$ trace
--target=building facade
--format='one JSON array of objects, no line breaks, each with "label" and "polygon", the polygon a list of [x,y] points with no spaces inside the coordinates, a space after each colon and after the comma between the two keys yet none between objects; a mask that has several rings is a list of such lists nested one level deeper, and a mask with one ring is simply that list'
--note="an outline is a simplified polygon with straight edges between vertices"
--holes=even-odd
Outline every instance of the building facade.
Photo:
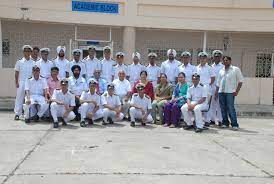
[{"label": "building facade", "polygon": [[[196,65],[198,52],[205,50],[210,53],[215,49],[223,50],[225,54],[232,56],[233,64],[240,67],[245,77],[245,82],[237,100],[237,104],[252,104],[273,105],[273,67],[274,33],[274,15],[273,0],[224,0],[220,1],[212,0],[200,0],[196,1],[184,0],[107,0],[101,1],[97,0],[79,0],[75,1],[69,0],[50,0],[46,1],[38,0],[0,0],[0,41],[2,41],[0,52],[0,79],[2,86],[0,90],[0,98],[15,97],[14,72],[14,65],[18,58],[22,57],[21,47],[25,44],[41,47],[47,47],[51,49],[50,58],[56,58],[56,46],[63,45],[67,47],[67,57],[71,58],[71,50],[75,48],[83,49],[85,54],[88,45],[95,45],[100,50],[106,45],[112,46],[114,53],[123,50],[126,54],[126,63],[131,63],[131,53],[137,51],[142,54],[142,64],[147,64],[147,55],[151,50],[158,54],[158,65],[166,58],[166,51],[170,48],[174,48],[179,53],[187,49],[193,54],[192,61]],[[97,55],[101,57],[101,50]]]}]

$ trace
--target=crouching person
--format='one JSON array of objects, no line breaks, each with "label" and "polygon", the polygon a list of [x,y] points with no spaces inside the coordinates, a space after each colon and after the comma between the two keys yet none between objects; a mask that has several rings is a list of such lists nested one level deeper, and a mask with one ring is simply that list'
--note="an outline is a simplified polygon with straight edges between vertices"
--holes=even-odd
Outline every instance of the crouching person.
[{"label": "crouching person", "polygon": [[47,110],[49,106],[47,96],[47,83],[45,79],[46,78],[41,77],[40,74],[40,69],[37,65],[32,68],[33,76],[27,80],[25,84],[25,91],[26,95],[25,100],[25,104],[23,105],[25,116],[25,122],[28,123],[30,122],[30,107],[37,104],[38,106],[38,111],[35,115],[33,119],[36,121],[40,121],[39,120]]},{"label": "crouching person", "polygon": [[123,113],[122,112],[122,108],[120,100],[118,95],[114,94],[114,84],[110,83],[112,84],[108,84],[107,89],[107,90],[101,97],[101,102],[104,108],[103,111],[103,123],[101,124],[106,125],[108,121],[108,123],[112,124],[116,121],[121,121],[124,117]]},{"label": "crouching person", "polygon": [[136,119],[140,119],[142,123],[143,127],[144,125],[145,127],[146,123],[150,123],[154,121],[153,120],[151,114],[152,107],[151,103],[151,99],[149,96],[144,93],[144,89],[145,85],[141,83],[140,83],[136,85],[136,88],[138,93],[133,94],[132,99],[130,105],[131,106],[129,111],[131,119],[131,124],[130,124],[133,128],[135,125],[135,123]]},{"label": "crouching person", "polygon": [[71,93],[68,90],[68,83],[67,79],[63,79],[62,81],[61,79],[61,89],[58,89],[54,90],[51,101],[51,109],[50,109],[53,120],[53,127],[55,128],[59,128],[58,117],[61,117],[62,119],[63,125],[66,125],[68,121],[70,121],[74,119],[75,118],[75,114],[73,111],[73,110],[75,106],[75,96]]},{"label": "crouching person", "polygon": [[208,108],[208,106],[206,102],[207,94],[208,94],[207,89],[206,87],[199,83],[201,77],[197,74],[193,74],[192,77],[192,81],[193,85],[188,89],[187,94],[187,103],[181,107],[181,111],[183,115],[185,123],[186,121],[187,126],[184,128],[188,130],[194,127],[191,119],[192,117],[192,113],[194,113],[196,125],[196,128],[195,133],[202,132],[204,124],[202,118],[202,111]]},{"label": "crouching person", "polygon": [[81,108],[80,106],[81,117],[81,121],[80,125],[81,127],[85,127],[86,125],[86,119],[88,120],[88,124],[93,124],[93,121],[98,119],[101,118],[102,118],[103,114],[102,109],[100,109],[100,96],[97,94],[95,89],[96,89],[97,82],[95,80],[91,79],[89,83],[89,92],[83,91],[80,98]]}]

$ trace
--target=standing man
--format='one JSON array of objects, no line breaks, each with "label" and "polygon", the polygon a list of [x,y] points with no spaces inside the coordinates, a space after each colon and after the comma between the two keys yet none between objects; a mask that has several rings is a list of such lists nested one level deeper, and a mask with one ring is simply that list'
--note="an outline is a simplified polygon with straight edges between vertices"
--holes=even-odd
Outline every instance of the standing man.
[{"label": "standing man", "polygon": [[59,128],[58,117],[61,117],[63,122],[63,125],[67,125],[67,122],[73,120],[75,117],[73,110],[75,106],[75,98],[73,94],[69,92],[68,87],[68,82],[65,78],[61,80],[61,89],[58,89],[54,90],[51,100],[51,102],[52,102],[50,107],[52,118],[53,116],[53,127],[55,128]]},{"label": "standing man", "polygon": [[81,117],[81,121],[80,125],[81,127],[85,127],[86,125],[86,119],[88,119],[88,123],[93,125],[93,121],[103,117],[103,113],[101,108],[100,110],[100,96],[95,92],[96,84],[97,82],[91,79],[89,83],[89,92],[83,91],[80,98],[81,108],[80,106]]},{"label": "standing man", "polygon": [[66,72],[66,76],[67,78],[73,75],[72,67],[76,65],[79,66],[80,66],[81,70],[80,76],[84,78],[85,78],[86,73],[85,64],[85,63],[81,61],[81,55],[82,51],[79,49],[74,49],[72,53],[73,53],[73,59],[74,57],[73,61],[69,62],[67,66]]},{"label": "standing man", "polygon": [[39,120],[44,114],[48,109],[49,106],[48,101],[49,101],[47,97],[47,83],[45,79],[46,78],[41,77],[40,74],[40,68],[36,65],[32,68],[33,73],[33,77],[30,78],[26,80],[25,87],[25,92],[26,94],[24,107],[25,117],[25,123],[29,123],[30,121],[30,115],[29,110],[31,106],[36,104],[39,105],[37,114],[32,118],[36,121],[40,121]]},{"label": "standing man", "polygon": [[[222,124],[222,116],[220,107],[219,100],[218,96],[212,98],[211,104],[209,112],[209,115],[211,119],[210,124],[213,125],[216,123],[214,122],[218,122],[218,125],[221,126]],[[218,50],[214,50],[212,54],[213,54],[213,62],[212,67],[216,77],[216,79],[212,87],[213,92],[217,91],[216,90],[216,85],[220,70],[225,66],[222,63],[222,59],[223,55],[222,51]]]},{"label": "standing man", "polygon": [[152,108],[151,101],[150,97],[145,94],[144,93],[144,84],[140,83],[136,85],[136,88],[138,93],[133,94],[132,99],[130,103],[130,107],[131,106],[129,111],[131,119],[131,124],[129,124],[133,127],[135,127],[135,123],[136,119],[141,119],[142,125],[142,126],[146,126],[146,123],[150,123],[153,122],[153,117],[152,119],[151,112]]},{"label": "standing man", "polygon": [[149,63],[147,67],[146,65],[146,70],[148,74],[148,79],[153,85],[155,91],[157,84],[158,82],[159,84],[160,78],[161,68],[155,64],[156,58],[157,58],[157,54],[152,52],[153,53],[149,53],[148,56]]},{"label": "standing man", "polygon": [[106,90],[107,92],[107,84],[106,80],[101,77],[101,70],[96,69],[94,72],[94,78],[88,80],[87,83],[88,85],[90,80],[95,80],[96,82],[96,92],[98,95],[102,95]]},{"label": "standing man", "polygon": [[57,67],[52,67],[51,70],[51,76],[47,79],[48,91],[48,96],[50,100],[52,96],[55,89],[60,89],[60,81],[58,77],[59,72],[59,68]]},{"label": "standing man", "polygon": [[51,75],[51,69],[53,66],[53,62],[49,60],[48,61],[48,57],[50,50],[49,48],[41,48],[40,52],[41,54],[41,58],[37,63],[37,64],[40,68],[41,71],[40,72],[41,76],[45,78],[46,79],[48,79]]},{"label": "standing man", "polygon": [[239,126],[237,121],[237,117],[234,105],[235,98],[238,94],[241,88],[244,79],[240,69],[237,67],[232,65],[231,63],[232,59],[228,56],[224,56],[223,61],[224,67],[220,70],[218,79],[217,83],[217,87],[215,92],[215,96],[219,95],[219,101],[221,109],[223,121],[222,122],[222,127],[224,128],[229,127],[228,114],[229,114],[230,119],[233,130],[238,130]]},{"label": "standing man", "polygon": [[176,52],[174,49],[169,49],[167,52],[168,60],[164,61],[161,65],[161,73],[162,73],[166,74],[168,81],[169,82],[174,85],[177,83],[177,73],[178,67],[181,63],[177,60],[175,58],[177,53]]},{"label": "standing man", "polygon": [[119,96],[114,93],[114,88],[115,90],[114,84],[110,83],[112,84],[108,84],[107,89],[107,90],[101,97],[102,104],[104,108],[103,109],[103,123],[101,124],[106,125],[108,121],[108,123],[112,124],[116,121],[121,121],[124,117],[123,113],[122,112],[121,102],[120,101]]},{"label": "standing man", "polygon": [[140,79],[140,75],[141,71],[145,71],[146,70],[145,66],[144,66],[140,63],[140,59],[141,57],[140,53],[136,52],[132,54],[133,63],[132,64],[128,66],[128,69],[129,81],[131,85],[131,87],[133,87],[135,82]]},{"label": "standing man", "polygon": [[86,73],[86,79],[87,81],[92,78],[94,78],[94,71],[97,70],[101,70],[101,63],[96,57],[96,47],[94,46],[89,46],[88,49],[88,53],[89,55],[82,61],[85,63]]},{"label": "standing man", "polygon": [[68,85],[69,91],[75,95],[75,106],[73,110],[76,116],[75,120],[78,121],[80,121],[81,117],[79,112],[78,111],[78,110],[80,106],[80,97],[83,91],[87,91],[88,90],[87,86],[86,81],[82,76],[80,76],[81,71],[81,67],[78,65],[73,65],[71,69],[73,75],[68,78]]},{"label": "standing man", "polygon": [[123,70],[124,71],[126,76],[128,76],[128,69],[127,65],[124,64],[124,54],[123,52],[119,52],[117,53],[116,54],[116,60],[117,64],[113,67],[113,80],[118,79],[119,77],[118,75],[119,71]]},{"label": "standing man", "polygon": [[36,46],[35,48],[34,46],[31,54],[31,58],[35,63],[39,61],[40,60],[39,53],[40,55],[40,51],[39,47]]},{"label": "standing man", "polygon": [[57,58],[54,60],[54,64],[57,68],[58,66],[59,72],[58,76],[61,80],[62,79],[66,77],[66,72],[67,66],[69,62],[65,57],[65,55],[66,47],[64,46],[58,46],[56,50],[58,55],[57,54]]},{"label": "standing man", "polygon": [[103,50],[104,58],[101,62],[102,78],[106,80],[108,84],[112,82],[113,68],[113,67],[116,63],[115,61],[111,59],[111,48],[109,46],[105,46]]},{"label": "standing man", "polygon": [[195,72],[196,74],[196,67],[191,64],[190,63],[191,57],[191,53],[187,51],[186,51],[181,54],[181,60],[182,64],[180,65],[178,69],[178,73],[184,72],[182,73],[184,73],[186,77],[185,76],[186,81],[190,87],[191,83],[192,85],[192,76]]},{"label": "standing man", "polygon": [[31,58],[30,56],[32,51],[32,47],[29,45],[24,45],[22,48],[23,53],[24,57],[16,62],[15,69],[14,67],[15,73],[15,83],[17,91],[16,94],[15,105],[14,109],[15,115],[14,119],[19,121],[19,117],[22,113],[23,105],[25,94],[25,81],[32,76],[32,67],[33,67],[35,63]]},{"label": "standing man", "polygon": [[193,85],[188,89],[186,99],[187,97],[187,103],[182,106],[181,109],[184,119],[187,125],[184,129],[188,130],[193,128],[192,114],[194,111],[195,120],[196,124],[196,128],[195,132],[197,133],[202,132],[203,128],[203,126],[202,111],[208,108],[208,106],[206,102],[207,94],[207,90],[203,84],[199,83],[200,81],[200,77],[197,73],[192,76],[192,81]]}]

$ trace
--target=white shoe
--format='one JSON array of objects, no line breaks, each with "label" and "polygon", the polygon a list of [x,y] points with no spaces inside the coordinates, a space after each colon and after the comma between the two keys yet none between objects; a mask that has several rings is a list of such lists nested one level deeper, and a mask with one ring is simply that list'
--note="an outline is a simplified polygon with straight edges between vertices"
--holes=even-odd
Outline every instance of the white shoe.
[{"label": "white shoe", "polygon": [[233,132],[234,131],[238,131],[239,129],[239,127],[232,127]]}]

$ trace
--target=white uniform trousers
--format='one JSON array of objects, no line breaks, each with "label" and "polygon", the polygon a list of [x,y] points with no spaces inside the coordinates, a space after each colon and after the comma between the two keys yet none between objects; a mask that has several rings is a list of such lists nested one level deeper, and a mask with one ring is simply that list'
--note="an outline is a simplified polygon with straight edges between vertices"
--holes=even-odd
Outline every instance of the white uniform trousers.
[{"label": "white uniform trousers", "polygon": [[[209,101],[209,96],[211,96],[215,93],[213,92],[214,90],[214,85],[207,85],[205,86],[208,91],[208,96],[206,100],[207,101]],[[205,122],[209,122],[211,119],[211,111],[210,113],[211,105],[209,111],[204,113],[204,118]],[[211,102],[212,100],[214,98],[211,98]]]},{"label": "white uniform trousers", "polygon": [[58,122],[58,117],[62,117],[66,123],[67,122],[73,120],[75,117],[75,115],[73,111],[70,111],[69,115],[65,118],[63,116],[65,112],[65,108],[64,105],[59,105],[55,102],[52,102],[51,105],[51,109],[50,107],[51,114],[53,118],[54,122]]},{"label": "white uniform trousers", "polygon": [[116,114],[116,112],[111,110],[107,108],[104,108],[103,111],[103,119],[106,123],[107,122],[107,118],[111,118],[113,122],[114,120],[114,122],[117,121],[121,121],[124,117],[123,113],[120,113],[119,117],[117,119]]},{"label": "white uniform trousers", "polygon": [[[184,119],[184,120],[187,124],[188,125],[193,125],[193,124],[192,120],[191,120],[193,116],[193,112],[194,112],[195,120],[197,129],[198,128],[203,128],[204,122],[203,124],[202,115],[202,111],[207,109],[208,107],[208,105],[206,104],[202,104],[196,105],[193,111],[189,111],[188,109],[188,105],[187,103],[185,104],[181,107],[181,111],[183,115]],[[192,104],[197,103],[194,101],[192,102],[190,103]]]},{"label": "white uniform trousers", "polygon": [[14,111],[16,115],[20,116],[22,113],[24,101],[25,93],[25,81],[20,81],[19,84],[19,88],[17,88],[15,103]]},{"label": "white uniform trousers", "polygon": [[216,88],[216,86],[215,86],[212,88],[214,93],[213,94],[211,102],[211,104],[208,114],[209,112],[210,120],[217,122],[215,121],[222,122],[222,117],[221,110],[219,102],[219,96],[215,101],[214,95]]},{"label": "white uniform trousers", "polygon": [[[81,121],[84,121],[86,118],[88,114],[88,113],[93,111],[95,106],[93,105],[95,104],[90,103],[86,103],[86,102],[84,103],[80,106],[79,111],[81,115]],[[99,108],[96,112],[97,113],[93,114],[92,120],[96,120],[103,117],[103,113],[102,109]]]},{"label": "white uniform trousers", "polygon": [[25,118],[28,119],[30,118],[30,107],[33,105],[38,104],[40,108],[39,109],[37,113],[38,116],[41,117],[42,117],[44,113],[48,110],[49,106],[49,104],[45,101],[45,97],[40,95],[30,95],[30,98],[31,104],[24,104],[23,109],[24,107],[24,110]]},{"label": "white uniform trousers", "polygon": [[126,102],[124,98],[126,96],[119,96],[122,106],[122,112],[125,117],[128,113],[128,112],[130,105],[130,100],[129,100]]},{"label": "white uniform trousers", "polygon": [[[141,110],[139,109],[134,108],[136,107],[131,107],[129,110],[131,121],[135,122],[137,118],[139,120],[141,120],[142,119],[144,115],[143,115]],[[153,121],[153,119],[150,113],[147,117],[147,119],[145,123],[149,123]]]}]

